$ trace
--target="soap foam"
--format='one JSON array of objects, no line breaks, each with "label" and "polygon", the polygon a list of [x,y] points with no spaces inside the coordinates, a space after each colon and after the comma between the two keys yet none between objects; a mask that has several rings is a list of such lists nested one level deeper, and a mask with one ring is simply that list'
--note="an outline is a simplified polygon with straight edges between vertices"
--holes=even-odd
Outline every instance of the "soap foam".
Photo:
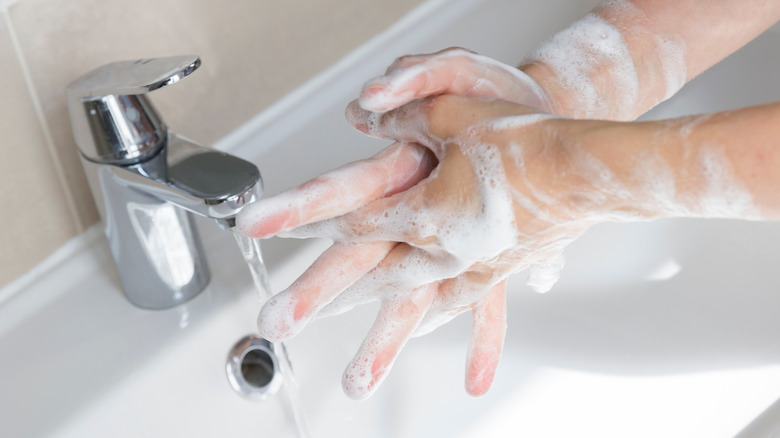
[{"label": "soap foam", "polygon": [[539,113],[533,113],[531,114],[515,116],[498,117],[481,124],[475,125],[475,128],[479,129],[483,129],[487,128],[489,131],[499,132],[511,129],[517,129],[548,120],[555,119],[563,119],[564,117],[551,114]]},{"label": "soap foam", "polygon": [[[687,82],[687,71],[685,42],[680,36],[654,33],[643,25],[647,18],[642,10],[626,0],[606,1],[596,10],[546,41],[526,57],[524,63],[542,62],[555,73],[564,89],[568,90],[572,115],[579,118],[630,120],[648,110],[654,105],[673,96]],[[640,67],[635,64],[626,41],[629,36],[632,40],[655,41],[655,52],[643,54],[650,57],[657,56],[660,62],[656,64],[644,62]],[[600,13],[621,17],[622,31],[601,17]],[[654,90],[659,80],[664,82],[657,85],[664,91],[664,96],[652,96],[649,102],[643,100],[648,90]],[[642,71],[649,82],[640,84],[637,68],[653,70]]]},{"label": "soap foam", "polygon": [[761,219],[760,209],[756,205],[751,194],[734,175],[730,162],[723,151],[716,145],[708,145],[700,150],[698,159],[701,165],[702,174],[705,179],[705,186],[703,190],[703,195],[699,199],[699,210],[697,214],[706,217],[752,219]]},{"label": "soap foam", "polygon": [[[590,13],[564,30],[550,38],[527,56],[524,62],[542,62],[555,72],[564,88],[568,90],[575,102],[573,106],[576,117],[586,117],[601,118],[606,117],[619,118],[623,115],[631,113],[637,101],[638,89],[638,81],[637,72],[624,39],[618,29],[594,13]],[[609,69],[609,78],[599,78],[599,82],[603,84],[609,83],[610,90],[618,92],[611,100],[593,79],[598,70]]]},{"label": "soap foam", "polygon": [[554,284],[559,280],[561,272],[565,264],[565,260],[563,253],[559,253],[543,263],[532,264],[529,269],[529,276],[526,284],[538,293],[545,293],[551,290]]},{"label": "soap foam", "polygon": [[648,145],[645,151],[638,156],[631,170],[631,174],[641,188],[639,192],[645,194],[648,198],[653,198],[656,205],[655,210],[675,216],[689,216],[687,210],[679,204],[675,176],[673,171],[668,164],[652,146]]},{"label": "soap foam", "polygon": [[703,144],[691,143],[690,138],[699,125],[710,120],[714,115],[706,114],[667,121],[666,127],[680,141],[679,148],[683,168],[689,168],[694,172],[686,177],[696,182],[683,187],[679,187],[674,171],[662,157],[654,144],[649,145],[637,159],[633,165],[631,174],[645,188],[639,192],[646,194],[649,199],[629,199],[630,202],[650,205],[657,214],[672,217],[696,217],[721,218],[760,219],[761,213],[750,192],[736,176],[729,158],[721,145],[712,142]]}]

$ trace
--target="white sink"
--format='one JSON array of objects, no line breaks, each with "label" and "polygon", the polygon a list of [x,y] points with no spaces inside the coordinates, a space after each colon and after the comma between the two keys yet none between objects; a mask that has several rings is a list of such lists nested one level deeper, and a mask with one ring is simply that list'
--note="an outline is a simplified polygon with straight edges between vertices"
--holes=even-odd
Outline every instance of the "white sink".
[{"label": "white sink", "polygon": [[[779,224],[717,221],[669,220],[641,224],[597,226],[571,247],[561,282],[546,296],[531,292],[521,275],[509,284],[509,329],[504,355],[492,390],[482,398],[468,397],[462,387],[470,319],[464,315],[430,335],[410,342],[381,389],[369,401],[353,402],[340,392],[340,375],[371,324],[377,306],[367,306],[342,316],[317,321],[288,345],[300,387],[300,395],[313,437],[421,437],[568,436],[631,437],[735,436],[780,397],[780,295],[776,264],[780,234]],[[179,309],[150,312],[132,307],[120,293],[118,277],[101,231],[96,228],[54,258],[47,271],[17,290],[0,292],[0,353],[0,437],[166,437],[297,436],[286,401],[279,396],[260,403],[243,399],[230,388],[224,371],[227,352],[239,338],[254,331],[258,304],[247,270],[230,235],[206,220],[200,222],[214,275],[206,292]],[[343,163],[373,154],[386,144],[352,131],[343,120],[343,109],[364,80],[383,71],[395,56],[461,45],[512,64],[544,38],[585,13],[594,2],[552,1],[536,2],[462,0],[453,2],[433,1],[218,145],[257,163],[272,194]],[[770,32],[687,86],[676,98],[653,111],[652,118],[711,111],[779,100],[780,34]],[[328,244],[322,241],[301,242],[272,239],[263,245],[274,290],[285,288]],[[772,423],[770,411],[761,420]]]}]

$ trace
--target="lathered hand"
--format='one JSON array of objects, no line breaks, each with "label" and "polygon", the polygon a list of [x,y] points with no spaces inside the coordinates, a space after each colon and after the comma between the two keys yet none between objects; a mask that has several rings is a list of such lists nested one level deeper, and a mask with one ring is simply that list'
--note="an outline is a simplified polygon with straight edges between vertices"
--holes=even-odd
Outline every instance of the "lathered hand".
[{"label": "lathered hand", "polygon": [[365,133],[401,141],[375,157],[322,176],[288,192],[247,207],[238,218],[238,227],[250,236],[327,237],[336,241],[290,288],[269,300],[258,318],[261,334],[272,340],[284,340],[298,333],[315,314],[337,314],[367,301],[382,300],[380,315],[344,376],[345,392],[355,398],[367,397],[375,390],[404,344],[414,334],[426,333],[464,311],[473,311],[473,333],[469,348],[466,383],[467,390],[475,395],[484,393],[490,386],[501,351],[505,327],[504,279],[512,273],[531,267],[530,284],[539,291],[547,291],[553,284],[562,265],[561,250],[590,225],[591,210],[599,211],[601,194],[587,202],[566,191],[573,188],[585,198],[587,190],[571,168],[572,162],[562,151],[555,125],[567,122],[524,106],[502,101],[473,100],[449,95],[415,101],[399,109],[382,114],[366,112],[353,102],[347,116]]},{"label": "lathered hand", "polygon": [[[471,310],[474,325],[467,358],[466,388],[473,395],[483,394],[490,386],[502,348],[505,325],[505,279],[510,274],[530,267],[529,283],[539,292],[551,288],[562,265],[561,250],[591,225],[608,220],[626,221],[678,216],[780,219],[780,199],[773,188],[780,186],[780,160],[775,139],[780,137],[780,106],[775,104],[709,116],[659,122],[621,123],[556,118],[538,111],[583,119],[631,120],[676,92],[679,87],[774,23],[780,15],[780,3],[756,0],[720,2],[704,7],[697,1],[657,2],[637,1],[608,1],[525,57],[521,71],[461,49],[401,58],[381,77],[369,82],[347,112],[351,123],[366,133],[399,142],[374,157],[352,164],[282,194],[246,207],[237,218],[238,227],[249,236],[331,237],[335,242],[297,281],[266,304],[258,318],[260,333],[272,340],[284,340],[298,333],[314,315],[342,312],[371,299],[382,301],[378,318],[343,377],[344,390],[353,398],[365,398],[377,389],[405,342],[413,335],[427,332],[460,313]],[[473,100],[468,98],[496,98],[504,101]],[[700,32],[715,27],[719,32]]]},{"label": "lathered hand", "polygon": [[466,389],[473,395],[483,394],[491,384],[503,344],[505,325],[505,278],[530,267],[529,283],[540,292],[551,288],[562,265],[561,250],[594,224],[606,221],[632,221],[666,217],[708,217],[758,219],[780,219],[780,199],[773,188],[780,185],[780,159],[774,139],[780,136],[780,103],[712,115],[653,122],[631,123],[566,119],[536,112],[528,107],[503,101],[486,101],[446,95],[416,101],[387,113],[369,113],[353,102],[347,111],[352,123],[367,134],[401,141],[376,156],[324,175],[297,188],[246,207],[237,218],[238,227],[249,236],[328,237],[336,242],[291,286],[271,299],[262,309],[258,321],[261,335],[277,342],[295,336],[314,315],[340,313],[364,302],[381,300],[380,315],[342,378],[345,391],[353,398],[366,398],[378,387],[407,339],[431,330],[464,311],[472,311],[473,327],[467,358]]}]

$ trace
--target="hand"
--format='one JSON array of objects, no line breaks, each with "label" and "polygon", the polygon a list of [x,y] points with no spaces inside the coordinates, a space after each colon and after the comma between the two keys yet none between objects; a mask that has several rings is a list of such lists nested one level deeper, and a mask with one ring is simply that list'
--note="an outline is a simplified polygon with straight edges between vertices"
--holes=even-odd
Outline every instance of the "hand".
[{"label": "hand", "polygon": [[397,59],[387,70],[385,74],[367,82],[362,89],[358,102],[363,109],[374,112],[386,112],[400,107],[414,100],[442,94],[452,94],[467,97],[496,98],[525,105],[543,112],[553,113],[550,98],[540,86],[529,76],[518,69],[495,60],[461,48],[449,48],[437,53],[405,56]]},{"label": "hand", "polygon": [[369,113],[353,102],[348,109],[348,117],[363,133],[401,141],[371,159],[354,163],[289,191],[246,207],[237,218],[238,229],[251,236],[326,237],[336,241],[294,284],[268,301],[257,318],[261,334],[274,342],[295,336],[314,315],[341,313],[359,304],[376,300],[383,301],[378,318],[343,377],[344,391],[353,398],[367,398],[377,387],[410,336],[427,333],[460,313],[471,310],[474,325],[469,346],[466,387],[470,394],[480,395],[489,389],[501,353],[505,328],[505,279],[511,274],[531,267],[530,283],[540,292],[550,289],[562,265],[561,249],[587,229],[602,212],[608,198],[582,176],[561,134],[563,126],[575,121],[559,119],[510,102],[473,100],[449,95],[415,101],[399,109],[382,114]]},{"label": "hand", "polygon": [[[593,223],[614,219],[627,220],[671,216],[778,218],[776,165],[756,166],[751,157],[762,157],[761,164],[775,163],[773,136],[764,134],[778,123],[766,123],[768,112],[777,117],[778,105],[700,121],[680,120],[665,124],[626,125],[591,137],[609,122],[581,122],[540,115],[537,110],[573,117],[631,120],[674,92],[685,82],[777,20],[778,7],[745,8],[741,1],[703,9],[680,3],[634,2],[635,10],[620,3],[604,5],[573,26],[574,30],[549,41],[556,54],[565,53],[584,28],[592,41],[600,41],[607,25],[617,44],[607,44],[603,57],[585,50],[589,61],[574,68],[603,105],[583,106],[581,96],[566,89],[570,57],[533,58],[525,73],[464,50],[453,49],[434,54],[401,58],[390,67],[386,75],[369,82],[347,112],[352,124],[367,133],[400,141],[378,155],[323,176],[290,191],[247,207],[237,218],[238,227],[249,236],[264,237],[275,235],[332,237],[336,242],[290,288],[269,300],[258,318],[260,332],[272,341],[293,337],[315,314],[338,313],[365,301],[382,300],[379,317],[343,377],[345,392],[355,398],[367,397],[375,390],[410,336],[428,331],[463,311],[472,310],[473,328],[469,349],[466,381],[467,391],[478,396],[489,388],[502,347],[505,322],[504,279],[513,272],[531,267],[530,281],[538,291],[550,288],[562,263],[560,251]],[[724,16],[739,17],[737,32],[702,33],[687,25],[691,19],[721,23]],[[456,98],[448,95],[499,98],[528,106]],[[613,76],[633,69],[637,74],[621,75],[631,87],[615,87]],[[614,69],[616,47],[622,53],[617,60],[627,68]]]}]

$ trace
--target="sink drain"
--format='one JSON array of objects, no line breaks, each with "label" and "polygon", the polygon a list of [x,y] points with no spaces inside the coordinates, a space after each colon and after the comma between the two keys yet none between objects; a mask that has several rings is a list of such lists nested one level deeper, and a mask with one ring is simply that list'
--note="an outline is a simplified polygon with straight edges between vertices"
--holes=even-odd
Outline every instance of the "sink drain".
[{"label": "sink drain", "polygon": [[273,344],[265,339],[252,335],[243,338],[236,343],[229,353],[226,367],[228,380],[232,388],[241,395],[252,400],[264,400],[277,393],[283,382]]}]

